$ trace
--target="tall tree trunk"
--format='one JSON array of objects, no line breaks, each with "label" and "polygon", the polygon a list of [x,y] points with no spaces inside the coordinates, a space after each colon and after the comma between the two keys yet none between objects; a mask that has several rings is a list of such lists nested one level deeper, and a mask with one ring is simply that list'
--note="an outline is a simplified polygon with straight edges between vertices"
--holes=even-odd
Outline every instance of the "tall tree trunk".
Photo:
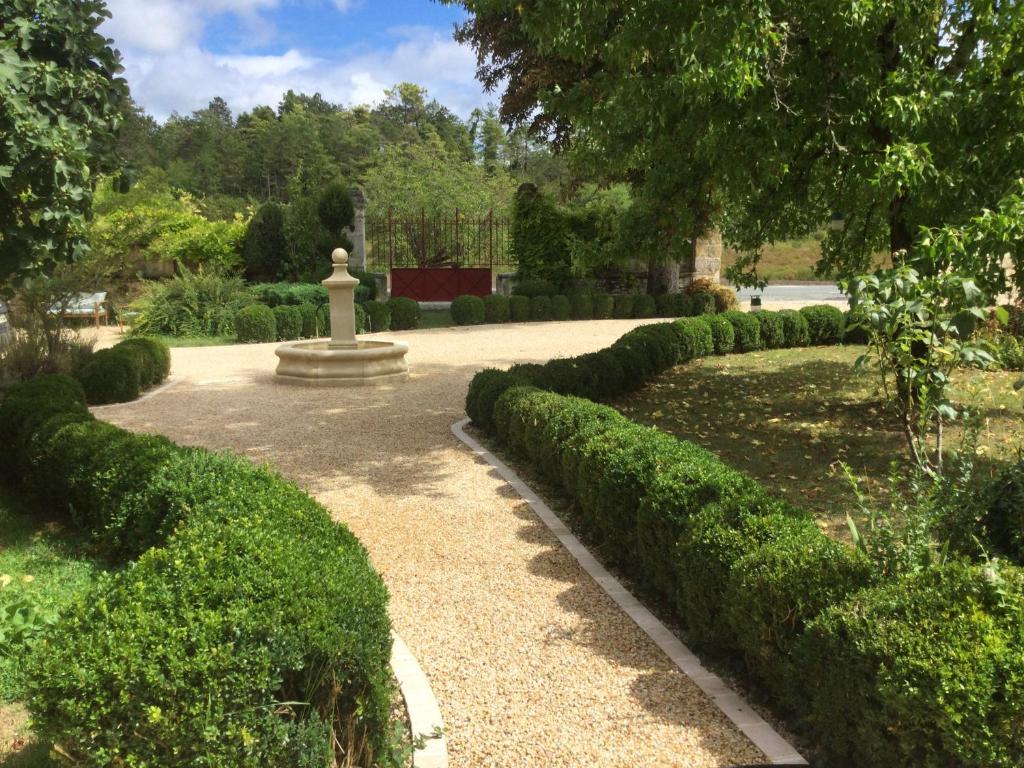
[{"label": "tall tree trunk", "polygon": [[648,271],[647,292],[652,295],[656,295],[664,293],[678,293],[680,289],[680,261],[663,261],[652,257],[649,262]]}]

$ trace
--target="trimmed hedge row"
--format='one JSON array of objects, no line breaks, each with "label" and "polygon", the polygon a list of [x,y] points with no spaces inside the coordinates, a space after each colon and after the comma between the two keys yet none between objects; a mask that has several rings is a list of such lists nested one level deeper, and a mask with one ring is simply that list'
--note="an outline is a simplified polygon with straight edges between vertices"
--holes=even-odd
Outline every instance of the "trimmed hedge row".
[{"label": "trimmed hedge row", "polygon": [[137,399],[142,391],[164,381],[170,373],[170,349],[163,341],[149,337],[131,337],[110,348],[97,351],[74,373],[83,388],[85,401],[92,405],[126,402]]},{"label": "trimmed hedge row", "polygon": [[479,372],[470,385],[465,408],[472,421],[572,497],[578,527],[607,557],[672,610],[694,644],[740,661],[786,716],[815,743],[824,765],[897,768],[1004,767],[1024,765],[1024,741],[1019,738],[1024,692],[1024,574],[1007,565],[999,573],[954,562],[894,583],[878,583],[864,555],[823,534],[808,516],[774,497],[760,484],[696,445],[633,422],[613,409],[582,398],[606,397],[634,388],[667,367],[699,355],[770,343],[781,344],[842,339],[843,315],[810,307],[811,312],[757,313],[742,321],[728,313],[636,328],[607,349],[577,358]]},{"label": "trimmed hedge row", "polygon": [[351,745],[354,764],[369,764],[388,747],[390,688],[388,666],[390,639],[386,591],[361,545],[316,502],[284,479],[239,457],[179,447],[161,437],[133,434],[96,420],[85,410],[82,388],[60,376],[35,379],[11,390],[0,405],[0,437],[10,449],[0,454],[4,476],[55,509],[63,509],[87,534],[97,554],[115,563],[138,561],[103,578],[89,595],[75,603],[36,647],[28,667],[28,706],[39,735],[85,765],[238,766],[292,765],[317,766],[333,763],[334,744]]}]

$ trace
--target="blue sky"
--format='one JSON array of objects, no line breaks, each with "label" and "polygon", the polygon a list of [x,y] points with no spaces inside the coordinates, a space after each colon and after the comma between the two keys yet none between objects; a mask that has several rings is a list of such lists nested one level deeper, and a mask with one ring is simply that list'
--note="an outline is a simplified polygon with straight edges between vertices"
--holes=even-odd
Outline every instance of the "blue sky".
[{"label": "blue sky", "polygon": [[276,105],[287,89],[311,93],[318,91],[331,100],[346,104],[374,104],[382,98],[384,89],[400,81],[414,81],[426,87],[432,95],[463,116],[498,97],[485,95],[474,78],[475,58],[472,51],[452,41],[453,25],[464,18],[464,12],[426,0],[106,0],[113,17],[102,29],[122,52],[128,81],[136,100],[159,120],[174,112],[186,113],[206,105],[215,95],[224,97],[236,113],[260,104]]}]

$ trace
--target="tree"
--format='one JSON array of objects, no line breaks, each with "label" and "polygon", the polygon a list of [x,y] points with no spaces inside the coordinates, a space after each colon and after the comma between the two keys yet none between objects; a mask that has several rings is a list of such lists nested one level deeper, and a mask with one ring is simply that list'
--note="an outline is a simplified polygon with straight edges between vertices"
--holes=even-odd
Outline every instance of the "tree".
[{"label": "tree", "polygon": [[319,197],[318,204],[318,214],[321,222],[331,236],[340,242],[345,236],[345,232],[354,225],[355,209],[349,188],[343,182],[337,181],[325,186]]},{"label": "tree", "polygon": [[284,232],[285,222],[285,212],[281,205],[274,203],[265,203],[255,213],[247,231],[243,245],[243,257],[245,264],[246,276],[249,280],[259,282],[270,282],[279,279],[288,248]]},{"label": "tree", "polygon": [[59,0],[13,0],[0,9],[0,281],[52,269],[55,264],[79,257],[85,250],[85,228],[97,172],[117,167],[116,133],[129,99],[126,82],[117,76],[121,69],[119,56],[97,30],[109,15],[102,0],[80,0],[70,3]]}]

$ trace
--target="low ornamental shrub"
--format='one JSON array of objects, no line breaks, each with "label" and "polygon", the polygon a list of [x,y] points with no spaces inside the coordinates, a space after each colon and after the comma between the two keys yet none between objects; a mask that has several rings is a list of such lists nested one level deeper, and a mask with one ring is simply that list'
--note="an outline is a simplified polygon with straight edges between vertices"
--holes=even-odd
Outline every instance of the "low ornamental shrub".
[{"label": "low ornamental shrub", "polygon": [[485,322],[485,303],[481,297],[473,295],[463,295],[455,298],[451,304],[451,315],[455,325],[477,325]]},{"label": "low ornamental shrub", "polygon": [[518,281],[512,291],[513,295],[531,298],[538,296],[554,296],[557,292],[556,286],[549,280],[537,278],[525,278]]},{"label": "low ornamental shrub", "polygon": [[801,347],[810,345],[810,334],[808,322],[804,316],[798,310],[783,310],[776,313],[781,317],[783,324],[783,334],[786,347]]},{"label": "low ornamental shrub", "polygon": [[656,296],[657,316],[668,318],[678,318],[690,315],[689,308],[689,297],[683,293],[667,293]]},{"label": "low ornamental shrub", "polygon": [[302,332],[301,334],[303,338],[314,338],[318,337],[317,306],[311,303],[308,302],[297,305],[302,319]]},{"label": "low ornamental shrub", "polygon": [[645,294],[640,294],[635,297],[633,309],[633,317],[638,318],[650,318],[655,316],[657,312],[657,307],[655,297]]},{"label": "low ornamental shrub", "polygon": [[760,323],[760,335],[763,348],[768,349],[776,349],[786,346],[785,339],[784,321],[777,312],[763,310],[759,312],[752,313]]},{"label": "low ornamental shrub", "polygon": [[811,345],[832,345],[841,343],[844,325],[844,317],[843,312],[834,306],[826,305],[815,305],[801,308],[799,311],[808,322],[810,341]]},{"label": "low ornamental shrub", "polygon": [[277,340],[282,341],[286,341],[298,339],[301,335],[302,331],[302,316],[297,306],[293,305],[281,305],[273,308],[275,322],[277,333]]},{"label": "low ornamental shrub", "polygon": [[689,295],[688,310],[688,314],[692,316],[712,315],[717,313],[717,306],[714,294],[707,291],[702,291]]},{"label": "low ornamental shrub", "polygon": [[1011,558],[1018,564],[1024,564],[1024,462],[1019,462],[1001,471],[983,493],[985,511],[982,523],[988,535],[991,545],[999,552]]},{"label": "low ornamental shrub", "polygon": [[419,303],[407,297],[398,297],[388,300],[387,305],[391,314],[391,329],[397,331],[416,329],[419,325],[421,310]]},{"label": "low ornamental shrub", "polygon": [[526,322],[530,320],[531,316],[531,301],[529,297],[518,295],[514,295],[509,298],[510,316],[512,322]]},{"label": "low ornamental shrub", "polygon": [[709,356],[714,355],[714,341],[711,327],[701,318],[681,318],[673,322],[673,326],[679,337],[679,346],[676,361],[680,363]]},{"label": "low ornamental shrub", "polygon": [[569,320],[571,316],[571,306],[568,296],[558,294],[551,298],[551,319],[557,321]]},{"label": "low ornamental shrub", "polygon": [[630,294],[620,294],[614,296],[614,303],[612,313],[612,317],[619,319],[628,319],[633,317],[636,297]]},{"label": "low ornamental shrub", "polygon": [[[695,304],[700,310],[696,314],[722,313],[737,309],[737,301],[735,292],[731,289],[707,278],[700,278],[691,282],[685,289],[685,293],[695,299]],[[709,297],[714,308],[709,308],[708,298],[698,298],[696,297]]]},{"label": "low ornamental shrub", "polygon": [[127,402],[137,399],[141,393],[142,384],[137,354],[127,349],[110,348],[97,351],[79,370],[76,375],[85,393],[86,401],[91,405]]},{"label": "low ornamental shrub", "polygon": [[[331,327],[330,310],[329,305],[323,305],[318,307],[316,315],[317,321],[318,335],[329,337],[331,336]],[[369,321],[367,313],[362,304],[356,304],[354,308],[356,331],[357,335],[369,332]]]},{"label": "low ornamental shrub", "polygon": [[391,326],[391,317],[390,310],[387,304],[379,301],[369,301],[362,305],[366,313],[369,332],[382,332],[390,330]]},{"label": "low ornamental shrub", "polygon": [[594,319],[595,315],[595,305],[594,301],[595,297],[592,294],[579,292],[570,295],[571,313],[572,320],[587,320]]},{"label": "low ornamental shrub", "polygon": [[538,295],[530,298],[530,319],[533,321],[546,321],[551,319],[552,313],[552,298],[546,295]]},{"label": "low ornamental shrub", "polygon": [[707,324],[710,329],[712,335],[714,354],[721,355],[732,353],[735,348],[735,332],[732,324],[727,318],[717,315],[705,315],[698,318]]},{"label": "low ornamental shrub", "polygon": [[136,355],[140,369],[140,382],[142,387],[149,387],[163,382],[170,373],[171,363],[171,355],[169,346],[164,342],[156,338],[143,336],[134,336],[118,343],[115,348],[132,350]]},{"label": "low ornamental shrub", "polygon": [[829,765],[905,768],[1008,768],[1024,765],[1024,741],[1020,735],[1021,713],[1024,709],[1024,686],[1020,681],[1024,665],[1022,577],[1020,570],[1005,566],[996,580],[988,569],[952,562],[941,567],[933,567],[897,582],[860,592],[839,605],[828,608],[810,623],[794,652],[795,665],[801,672],[807,729]]},{"label": "low ornamental shrub", "polygon": [[318,306],[328,303],[328,289],[320,283],[303,283],[282,282],[278,283],[258,283],[250,285],[250,290],[255,300],[272,308],[281,305],[298,305],[309,303]]},{"label": "low ornamental shrub", "polygon": [[755,314],[737,311],[730,311],[721,315],[733,325],[735,341],[734,352],[748,352],[762,349],[762,343],[760,329],[761,325]]},{"label": "low ornamental shrub", "polygon": [[490,324],[495,324],[508,322],[510,318],[510,306],[508,297],[501,294],[492,294],[483,297],[484,307],[484,322]]},{"label": "low ornamental shrub", "polygon": [[596,294],[593,298],[593,319],[610,319],[613,315],[615,302],[615,298],[609,294]]},{"label": "low ornamental shrub", "polygon": [[235,318],[235,327],[237,336],[240,343],[265,343],[277,340],[277,325],[273,310],[264,304],[252,304],[239,311]]},{"label": "low ornamental shrub", "polygon": [[70,376],[59,374],[51,374],[42,376],[17,384],[6,391],[0,403],[0,443],[5,447],[0,453],[0,470],[5,478],[15,479],[26,472],[23,464],[29,444],[37,430],[44,424],[55,417],[66,414],[75,414],[84,418],[90,418],[86,405],[86,395],[80,382]]}]

